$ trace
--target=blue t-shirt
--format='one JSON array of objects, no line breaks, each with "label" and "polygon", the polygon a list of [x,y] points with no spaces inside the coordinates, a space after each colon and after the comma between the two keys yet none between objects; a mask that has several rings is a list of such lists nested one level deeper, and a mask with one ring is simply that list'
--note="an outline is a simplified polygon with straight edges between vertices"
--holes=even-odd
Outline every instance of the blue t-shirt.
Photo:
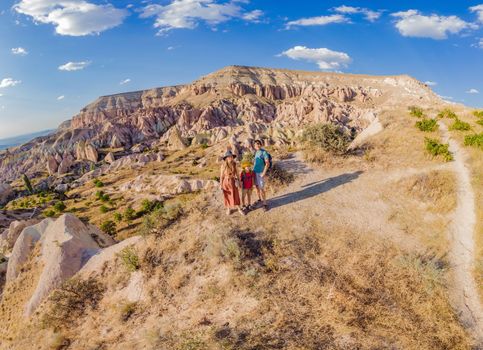
[{"label": "blue t-shirt", "polygon": [[265,162],[269,162],[269,157],[267,153],[264,149],[259,149],[255,154],[253,171],[256,173],[262,173],[265,167]]}]

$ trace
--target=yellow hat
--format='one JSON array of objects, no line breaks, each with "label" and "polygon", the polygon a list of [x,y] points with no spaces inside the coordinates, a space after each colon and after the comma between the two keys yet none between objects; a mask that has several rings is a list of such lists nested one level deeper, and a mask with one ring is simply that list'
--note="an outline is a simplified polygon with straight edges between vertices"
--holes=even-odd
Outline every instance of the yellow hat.
[{"label": "yellow hat", "polygon": [[251,163],[249,162],[242,162],[241,165],[243,168],[248,167],[252,166],[251,165]]}]

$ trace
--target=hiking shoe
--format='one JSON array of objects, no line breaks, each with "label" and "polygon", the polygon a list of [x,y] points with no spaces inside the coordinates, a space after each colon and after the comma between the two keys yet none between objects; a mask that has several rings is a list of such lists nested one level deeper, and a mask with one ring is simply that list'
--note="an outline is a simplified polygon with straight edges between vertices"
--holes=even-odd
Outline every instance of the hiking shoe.
[{"label": "hiking shoe", "polygon": [[238,209],[238,211],[241,215],[245,216],[246,214],[244,210],[240,209]]},{"label": "hiking shoe", "polygon": [[262,206],[264,207],[263,208],[266,213],[269,209],[268,204],[266,204]]}]

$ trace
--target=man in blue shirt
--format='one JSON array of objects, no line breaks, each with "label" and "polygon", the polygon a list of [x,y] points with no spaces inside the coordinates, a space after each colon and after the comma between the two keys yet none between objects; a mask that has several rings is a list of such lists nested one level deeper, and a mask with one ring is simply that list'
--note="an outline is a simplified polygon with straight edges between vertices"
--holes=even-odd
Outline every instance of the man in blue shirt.
[{"label": "man in blue shirt", "polygon": [[256,150],[254,161],[254,166],[253,170],[255,174],[255,180],[258,197],[260,202],[262,202],[264,210],[267,211],[268,209],[268,205],[266,200],[265,183],[265,177],[268,170],[270,166],[270,160],[268,152],[262,148],[262,143],[259,139],[254,142],[254,147]]}]

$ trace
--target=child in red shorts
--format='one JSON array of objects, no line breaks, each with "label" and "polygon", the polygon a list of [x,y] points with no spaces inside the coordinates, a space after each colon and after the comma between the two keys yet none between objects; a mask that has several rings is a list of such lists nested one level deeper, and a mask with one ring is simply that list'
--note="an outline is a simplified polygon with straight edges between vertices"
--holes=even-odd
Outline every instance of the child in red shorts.
[{"label": "child in red shorts", "polygon": [[240,175],[242,194],[242,210],[252,210],[251,201],[251,196],[252,192],[255,182],[255,174],[251,168],[251,163],[242,163],[242,171]]}]

